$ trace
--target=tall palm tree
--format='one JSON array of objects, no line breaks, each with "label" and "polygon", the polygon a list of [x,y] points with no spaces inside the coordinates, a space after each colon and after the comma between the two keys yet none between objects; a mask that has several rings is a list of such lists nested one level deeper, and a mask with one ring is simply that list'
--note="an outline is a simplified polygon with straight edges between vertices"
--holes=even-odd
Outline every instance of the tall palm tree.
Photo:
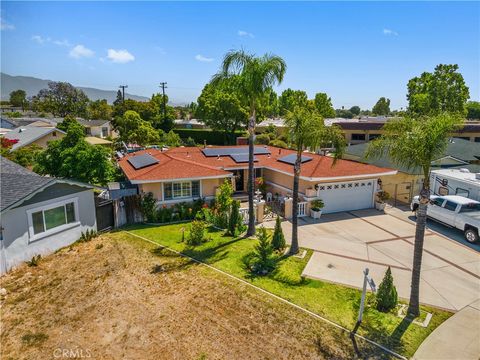
[{"label": "tall palm tree", "polygon": [[417,214],[411,285],[411,290],[408,313],[413,316],[419,316],[420,312],[419,305],[419,291],[426,218],[426,213],[430,198],[430,173],[432,161],[443,155],[449,140],[449,134],[462,124],[462,120],[456,116],[447,113],[443,113],[438,115],[418,118],[408,117],[388,122],[383,127],[384,133],[380,137],[369,143],[366,154],[366,158],[379,158],[387,154],[394,164],[411,169],[421,167],[424,179],[419,196],[420,200]]},{"label": "tall palm tree", "polygon": [[295,254],[299,251],[298,238],[298,203],[299,181],[302,161],[301,160],[303,151],[308,149],[315,150],[323,144],[331,144],[335,150],[334,155],[334,165],[338,158],[342,156],[345,146],[345,137],[337,126],[326,127],[322,118],[317,112],[306,107],[295,107],[294,111],[288,113],[285,122],[288,129],[291,142],[296,149],[296,159],[294,165],[292,222],[292,237],[290,250],[290,254]]},{"label": "tall palm tree", "polygon": [[286,63],[282,58],[274,55],[268,54],[258,57],[253,54],[249,54],[242,50],[232,50],[225,55],[220,71],[212,77],[212,83],[217,84],[227,78],[238,75],[240,80],[240,86],[243,93],[249,104],[249,120],[248,124],[249,142],[248,188],[249,216],[249,221],[247,235],[252,237],[255,233],[254,204],[254,141],[257,113],[261,99],[265,97],[265,93],[274,85],[282,82],[286,69]]}]

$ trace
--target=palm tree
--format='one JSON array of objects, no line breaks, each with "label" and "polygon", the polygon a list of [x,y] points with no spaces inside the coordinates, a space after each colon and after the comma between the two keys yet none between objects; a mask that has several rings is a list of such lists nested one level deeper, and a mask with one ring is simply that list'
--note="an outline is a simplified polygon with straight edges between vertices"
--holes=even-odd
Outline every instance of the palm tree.
[{"label": "palm tree", "polygon": [[252,237],[255,233],[254,204],[254,141],[257,113],[260,101],[265,97],[265,93],[274,85],[282,82],[286,69],[286,64],[282,58],[274,55],[268,54],[258,57],[253,54],[249,54],[242,50],[232,50],[225,55],[220,71],[213,76],[211,83],[217,84],[227,78],[239,75],[241,90],[248,102],[249,106],[249,120],[248,124],[249,142],[248,188],[249,216],[249,221],[247,235]]},{"label": "palm tree", "polygon": [[292,224],[292,237],[290,250],[290,254],[295,254],[299,251],[298,238],[298,201],[299,179],[301,171],[301,160],[303,151],[308,149],[315,150],[322,144],[331,144],[335,150],[334,155],[334,165],[338,158],[342,156],[345,146],[345,137],[337,126],[325,127],[323,119],[317,112],[306,107],[295,107],[294,111],[288,113],[285,122],[289,132],[291,142],[296,149],[296,159],[294,165]]},{"label": "palm tree", "polygon": [[426,219],[427,206],[430,200],[430,171],[432,161],[443,155],[449,140],[449,134],[461,124],[462,120],[456,116],[446,113],[433,116],[416,118],[408,117],[388,122],[383,127],[384,132],[382,136],[369,143],[366,154],[366,158],[379,158],[387,154],[394,164],[411,169],[421,168],[424,177],[417,214],[410,298],[408,313],[416,318],[420,314],[419,303],[419,290]]}]

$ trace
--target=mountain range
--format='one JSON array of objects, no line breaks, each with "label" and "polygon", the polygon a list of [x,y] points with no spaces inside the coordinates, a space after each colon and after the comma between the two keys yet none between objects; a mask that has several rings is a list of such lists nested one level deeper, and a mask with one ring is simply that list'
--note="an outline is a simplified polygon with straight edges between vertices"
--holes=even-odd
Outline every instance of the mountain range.
[{"label": "mountain range", "polygon": [[[24,90],[27,94],[27,98],[36,95],[40,90],[48,87],[48,83],[52,80],[47,80],[26,76],[14,76],[3,73],[0,73],[0,90],[1,100],[9,100],[9,96],[10,92],[20,89]],[[75,86],[85,92],[89,99],[92,100],[106,99],[108,103],[112,103],[116,98],[117,90],[105,90],[87,87],[81,87]],[[139,101],[147,101],[149,98],[141,96],[125,93],[125,98],[127,98]]]}]

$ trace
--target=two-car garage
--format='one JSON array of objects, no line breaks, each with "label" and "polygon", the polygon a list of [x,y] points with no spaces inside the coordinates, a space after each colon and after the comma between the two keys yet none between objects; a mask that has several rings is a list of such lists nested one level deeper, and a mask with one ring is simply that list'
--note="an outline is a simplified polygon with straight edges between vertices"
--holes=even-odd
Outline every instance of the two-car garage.
[{"label": "two-car garage", "polygon": [[323,213],[332,213],[344,211],[349,211],[370,208],[374,207],[374,194],[376,187],[376,180],[372,179],[367,179],[363,180],[360,180],[344,182],[326,183],[321,183],[317,185],[318,189],[318,197],[323,200],[324,204]]}]

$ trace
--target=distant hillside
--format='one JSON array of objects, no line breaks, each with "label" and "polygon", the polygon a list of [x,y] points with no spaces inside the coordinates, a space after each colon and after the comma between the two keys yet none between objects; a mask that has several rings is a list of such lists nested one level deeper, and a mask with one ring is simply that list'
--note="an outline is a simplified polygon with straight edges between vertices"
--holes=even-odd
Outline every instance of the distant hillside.
[{"label": "distant hillside", "polygon": [[[42,88],[47,88],[49,80],[37,79],[39,78],[24,76],[12,76],[4,73],[0,73],[0,90],[1,100],[8,100],[10,92],[20,89],[26,91],[28,97],[36,95]],[[106,99],[111,104],[116,98],[117,90],[103,90],[94,88],[82,87],[76,87],[79,89],[83,90],[90,100]],[[134,95],[126,93],[124,97],[139,101],[145,101],[149,99],[147,97]]]}]

